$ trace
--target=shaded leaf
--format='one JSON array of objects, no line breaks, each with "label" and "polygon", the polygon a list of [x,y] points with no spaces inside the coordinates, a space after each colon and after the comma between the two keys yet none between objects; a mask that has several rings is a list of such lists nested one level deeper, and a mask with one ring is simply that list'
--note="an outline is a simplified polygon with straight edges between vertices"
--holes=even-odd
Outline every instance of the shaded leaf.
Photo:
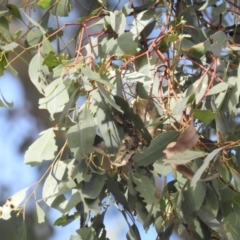
[{"label": "shaded leaf", "polygon": [[83,185],[83,191],[82,193],[85,198],[94,199],[96,199],[100,194],[105,184],[106,179],[107,179],[105,175],[103,175],[93,174],[92,177],[89,182],[84,182]]},{"label": "shaded leaf", "polygon": [[9,8],[9,12],[15,17],[21,20],[22,20],[21,14],[20,13],[18,7],[14,6],[16,5],[11,4],[7,4],[6,7]]},{"label": "shaded leaf", "polygon": [[9,24],[7,19],[3,16],[1,16],[0,19],[0,32],[3,37],[6,41],[6,42],[10,42],[8,43],[12,42],[9,30]]},{"label": "shaded leaf", "polygon": [[135,189],[139,192],[140,196],[142,197],[144,202],[151,205],[154,204],[156,204],[160,201],[158,200],[160,199],[156,198],[157,190],[152,180],[145,176],[138,177],[134,175],[132,177],[133,181],[136,185]]},{"label": "shaded leaf", "polygon": [[94,230],[92,227],[84,227],[80,229],[79,229],[76,231],[78,235],[76,236],[72,236],[71,235],[70,240],[96,240],[98,239]]},{"label": "shaded leaf", "polygon": [[168,144],[176,139],[179,135],[179,133],[175,131],[169,131],[171,132],[166,132],[153,139],[150,146],[144,149],[145,150],[141,153],[138,153],[133,156],[133,160],[140,166],[147,166],[164,157],[165,155],[163,152],[166,148]]},{"label": "shaded leaf", "polygon": [[208,155],[204,160],[203,164],[201,166],[197,171],[192,179],[191,183],[191,187],[195,188],[196,186],[197,180],[198,182],[201,177],[201,176],[206,169],[209,165],[210,161],[213,160],[213,159],[223,148],[224,147],[220,148],[214,150],[210,153]]},{"label": "shaded leaf", "polygon": [[90,111],[86,109],[83,109],[80,113],[78,118],[78,122],[75,126],[70,127],[67,133],[68,142],[71,150],[74,154],[76,159],[80,160],[86,157],[86,155],[92,152],[93,152],[92,146],[93,146],[94,141],[96,133],[94,119],[91,115]]},{"label": "shaded leaf", "polygon": [[52,9],[52,14],[57,16],[64,17],[68,16],[70,11],[71,11],[71,5],[69,0],[59,0]]}]

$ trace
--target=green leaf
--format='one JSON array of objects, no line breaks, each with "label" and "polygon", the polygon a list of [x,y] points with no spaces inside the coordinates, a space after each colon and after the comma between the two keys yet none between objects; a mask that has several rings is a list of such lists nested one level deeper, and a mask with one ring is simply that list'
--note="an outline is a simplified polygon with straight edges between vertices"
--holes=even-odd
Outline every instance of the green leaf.
[{"label": "green leaf", "polygon": [[38,52],[32,59],[30,62],[28,72],[31,80],[40,93],[44,94],[44,90],[47,86],[48,84],[47,80],[49,73],[48,67],[44,66],[43,63],[43,59],[40,53]]},{"label": "green leaf", "polygon": [[52,14],[60,17],[64,17],[68,16],[70,11],[71,11],[71,5],[69,0],[59,0],[52,9]]},{"label": "green leaf", "polygon": [[109,104],[120,112],[123,113],[123,112],[120,107],[120,105],[119,107],[111,97],[109,93],[109,92],[106,91],[101,84],[97,82],[97,86],[101,94]]},{"label": "green leaf", "polygon": [[45,222],[45,213],[36,201],[36,209],[37,219],[37,223],[40,223],[38,224]]},{"label": "green leaf", "polygon": [[112,177],[108,174],[107,175],[106,185],[109,190],[114,197],[116,202],[121,204],[126,211],[128,211],[129,215],[133,218],[129,205],[128,201],[126,199],[125,195],[120,191],[119,187]]},{"label": "green leaf", "polygon": [[79,213],[75,213],[72,215],[64,215],[61,217],[55,220],[55,223],[54,221],[53,226],[63,226],[63,227],[74,221],[75,219],[79,217]]},{"label": "green leaf", "polygon": [[205,183],[198,182],[196,188],[194,189],[190,187],[190,181],[187,181],[186,187],[184,188],[183,193],[183,201],[181,206],[182,208],[183,213],[185,217],[186,218],[194,212],[194,211],[199,210],[202,205],[204,199],[206,194],[206,188]]},{"label": "green leaf", "polygon": [[43,9],[49,8],[52,0],[39,0],[37,3],[37,5]]},{"label": "green leaf", "polygon": [[74,207],[81,201],[81,195],[78,189],[72,189],[71,197],[70,198],[67,204],[63,210],[62,213],[64,214],[68,212]]},{"label": "green leaf", "polygon": [[26,39],[30,47],[31,46],[35,46],[41,42],[42,42],[43,36],[42,32],[38,29],[34,29],[30,31],[29,31],[27,35]]},{"label": "green leaf", "polygon": [[95,240],[99,239],[97,238],[95,230],[91,227],[84,227],[80,229],[79,229],[76,231],[78,235],[76,236],[72,236],[71,235],[70,240]]},{"label": "green leaf", "polygon": [[59,63],[59,62],[55,56],[55,52],[54,51],[50,51],[46,57],[45,57],[43,62],[42,64],[47,66],[50,67],[55,67],[60,64]]},{"label": "green leaf", "polygon": [[219,210],[219,206],[218,197],[213,188],[208,185],[206,197],[205,195],[205,202],[204,207],[206,207],[216,218]]},{"label": "green leaf", "polygon": [[61,213],[62,212],[68,202],[63,194],[69,190],[68,188],[61,190],[58,187],[58,183],[56,179],[50,174],[49,174],[45,180],[42,190],[42,197],[47,205],[54,208],[58,209]]},{"label": "green leaf", "polygon": [[85,198],[94,199],[96,199],[100,194],[105,184],[106,178],[106,176],[105,175],[93,174],[92,177],[89,182],[84,182],[83,187],[83,191],[82,193]]},{"label": "green leaf", "polygon": [[48,128],[50,129],[44,131],[40,133],[41,137],[36,140],[28,149],[25,154],[24,159],[24,163],[33,166],[39,165],[44,160],[51,160],[53,159],[55,155],[55,151],[57,151],[57,147],[55,143],[55,135],[53,129],[54,128]]},{"label": "green leaf", "polygon": [[14,40],[17,40],[18,38],[21,34],[23,29],[21,29],[17,30],[14,34]]},{"label": "green leaf", "polygon": [[42,44],[43,53],[46,55],[48,55],[50,52],[54,52],[54,49],[52,45],[48,39],[44,36]]},{"label": "green leaf", "polygon": [[68,171],[73,168],[73,165],[75,161],[75,159],[72,159],[68,160],[60,160],[55,164],[54,165],[53,170],[53,174],[57,180],[62,180],[66,178],[67,176],[67,171]]},{"label": "green leaf", "polygon": [[127,238],[127,240],[141,240],[140,234],[136,225],[134,224],[130,226],[129,231],[128,231],[126,236]]},{"label": "green leaf", "polygon": [[16,5],[11,4],[7,4],[6,7],[9,8],[9,12],[15,17],[21,20],[22,20],[21,14],[20,13],[18,7],[14,6]]},{"label": "green leaf", "polygon": [[238,224],[240,220],[240,211],[237,209],[233,209],[231,213],[224,219],[223,224],[223,228],[225,231],[228,238],[229,239],[239,239],[240,237],[239,228],[239,224]]},{"label": "green leaf", "polygon": [[110,16],[111,25],[113,29],[116,33],[120,35],[124,33],[126,26],[126,19],[125,15],[121,12],[113,12],[115,13],[109,12]]},{"label": "green leaf", "polygon": [[176,223],[171,223],[166,229],[165,231],[160,233],[159,236],[161,240],[169,240],[172,234],[175,224]]},{"label": "green leaf", "polygon": [[8,43],[12,42],[9,30],[9,24],[7,19],[3,16],[1,16],[0,19],[0,36],[4,36],[2,37],[7,41],[5,42],[10,42]]},{"label": "green leaf", "polygon": [[225,82],[220,82],[222,83],[219,83],[214,86],[207,92],[207,96],[210,95],[217,94],[228,89],[228,87],[231,87],[231,85],[229,85],[229,84]]},{"label": "green leaf", "polygon": [[17,239],[20,240],[27,240],[27,231],[26,224],[25,220],[23,220],[20,227],[17,229]]},{"label": "green leaf", "polygon": [[91,80],[97,81],[98,82],[104,84],[111,89],[113,89],[113,85],[109,82],[107,78],[105,77],[100,76],[100,74],[91,70],[89,67],[82,67],[81,70],[81,72]]},{"label": "green leaf", "polygon": [[144,202],[151,205],[154,204],[158,204],[159,200],[159,199],[156,198],[155,195],[157,191],[157,190],[152,180],[151,181],[148,177],[144,176],[136,177],[138,176],[134,175],[132,177],[133,181],[136,185],[135,189],[139,192],[140,196],[142,197]]},{"label": "green leaf", "polygon": [[163,162],[166,164],[184,164],[188,163],[193,160],[199,158],[203,157],[208,154],[206,152],[198,151],[197,151],[188,150],[181,153],[174,154],[174,155],[167,159],[163,159]]},{"label": "green leaf", "polygon": [[134,37],[135,38],[137,37],[148,24],[152,19],[155,12],[153,9],[148,9],[150,10],[142,11],[138,14],[137,13],[137,17],[133,20],[132,25],[130,30]]},{"label": "green leaf", "polygon": [[192,179],[191,183],[191,187],[195,188],[196,186],[197,181],[199,181],[199,178],[200,180],[202,174],[206,169],[209,165],[210,161],[214,159],[213,158],[224,148],[222,147],[223,148],[218,148],[214,150],[210,153],[207,156],[204,160],[203,164],[201,166],[197,171]]},{"label": "green leaf", "polygon": [[14,42],[11,42],[11,43],[4,45],[0,45],[0,49],[2,49],[4,51],[12,51],[14,49],[19,46],[19,44]]},{"label": "green leaf", "polygon": [[194,108],[193,113],[194,118],[195,118],[202,122],[208,123],[214,119],[215,119],[216,115],[216,113],[209,110],[205,110],[195,109]]},{"label": "green leaf", "polygon": [[220,223],[210,211],[206,208],[202,206],[197,212],[198,217],[209,227],[215,231],[220,235],[222,239],[229,239],[226,236],[225,232],[223,231],[223,227],[222,223]]},{"label": "green leaf", "polygon": [[198,10],[201,11],[205,9],[210,6],[214,5],[218,0],[207,0],[204,2],[199,3],[202,5]]},{"label": "green leaf", "polygon": [[80,160],[86,157],[86,155],[92,152],[93,152],[92,146],[93,146],[94,141],[96,133],[94,119],[91,115],[90,111],[86,109],[84,109],[80,112],[79,117],[79,119],[77,124],[69,128],[69,129],[67,133],[68,142],[71,150],[74,154],[76,159]]},{"label": "green leaf", "polygon": [[129,55],[133,55],[137,53],[137,49],[138,45],[134,40],[133,42],[133,34],[131,32],[127,32],[122,34],[117,38],[117,48],[115,52],[115,53],[117,56],[121,56],[125,54]]},{"label": "green leaf", "polygon": [[46,34],[46,32],[44,28],[37,22],[33,19],[27,14],[23,11],[22,12],[31,23],[39,29],[42,33],[42,34]]},{"label": "green leaf", "polygon": [[133,156],[133,160],[140,166],[147,166],[164,157],[165,155],[163,152],[166,148],[169,143],[174,141],[178,138],[179,134],[178,132],[174,131],[169,131],[171,132],[167,132],[163,133],[154,139],[152,141],[150,146],[144,149],[142,153],[138,153]]},{"label": "green leaf", "polygon": [[39,99],[39,109],[47,109],[51,115],[51,118],[54,119],[54,113],[58,112],[60,107],[61,107],[69,101],[69,97],[68,92],[65,85],[64,86],[63,82],[61,78],[59,78],[50,83],[44,90],[45,92],[45,97]]}]

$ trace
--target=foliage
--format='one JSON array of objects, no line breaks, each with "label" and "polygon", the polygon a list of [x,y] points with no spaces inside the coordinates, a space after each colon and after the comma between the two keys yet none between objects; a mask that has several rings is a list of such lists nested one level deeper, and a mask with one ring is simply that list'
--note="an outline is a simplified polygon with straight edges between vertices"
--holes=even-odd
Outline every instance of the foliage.
[{"label": "foliage", "polygon": [[[34,54],[28,68],[29,77],[43,97],[39,101],[39,109],[47,109],[53,122],[52,127],[42,132],[40,137],[30,146],[25,155],[25,163],[33,166],[41,164],[43,160],[48,161],[49,167],[42,178],[35,184],[19,192],[7,200],[6,204],[1,207],[1,218],[8,220],[11,216],[11,212],[15,211],[24,218],[25,209],[30,197],[34,196],[39,184],[43,181],[42,198],[36,200],[36,212],[38,223],[44,222],[44,212],[41,208],[41,202],[45,202],[48,206],[59,210],[62,216],[54,222],[56,226],[69,224],[76,218],[80,219],[80,227],[70,239],[107,239],[105,227],[103,223],[105,214],[110,204],[114,203],[125,219],[128,226],[127,239],[141,239],[136,222],[141,222],[146,232],[153,223],[159,239],[169,239],[174,229],[180,234],[192,239],[239,239],[238,223],[240,214],[240,181],[239,134],[237,120],[240,89],[239,41],[240,29],[238,25],[239,21],[240,9],[233,1],[158,1],[143,1],[136,7],[131,0],[121,7],[119,3],[114,7],[107,1],[97,1],[86,15],[74,20],[68,18],[62,26],[58,20],[71,15],[73,11],[70,0],[51,1],[38,0],[19,7],[9,3],[5,10],[0,12],[0,55],[0,75],[7,69],[17,74],[11,64],[25,52]],[[12,37],[8,31],[14,20],[21,21],[25,26],[25,31],[19,28]],[[173,172],[174,179],[165,183],[164,189],[160,188],[158,178]],[[78,28],[76,36],[72,35],[66,44],[68,30],[73,27]],[[42,16],[38,21],[35,14],[29,14],[31,9],[41,9]],[[11,107],[14,103],[8,103],[2,95],[1,107]],[[57,138],[64,138],[65,143],[61,145],[56,143]],[[57,28],[52,27],[51,20],[56,18]],[[16,53],[16,57],[9,59],[10,52]],[[78,104],[79,99],[84,99],[80,108]],[[21,240],[25,238],[25,231],[22,230]]]}]

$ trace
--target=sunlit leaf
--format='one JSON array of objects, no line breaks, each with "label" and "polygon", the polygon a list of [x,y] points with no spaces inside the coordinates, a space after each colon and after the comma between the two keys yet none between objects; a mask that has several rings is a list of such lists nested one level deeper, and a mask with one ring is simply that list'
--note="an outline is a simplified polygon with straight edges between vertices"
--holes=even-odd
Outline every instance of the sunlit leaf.
[{"label": "sunlit leaf", "polygon": [[36,203],[36,208],[37,222],[40,223],[46,222],[45,221],[45,213],[42,208],[41,208],[37,202]]},{"label": "sunlit leaf", "polygon": [[45,9],[49,7],[50,7],[51,1],[53,0],[39,0],[37,3],[37,5],[43,9]]},{"label": "sunlit leaf", "polygon": [[50,129],[44,131],[40,133],[40,138],[37,139],[28,149],[25,154],[24,159],[25,159],[24,162],[29,165],[34,166],[41,164],[42,161],[45,160],[51,160],[54,158],[55,154],[54,154],[57,149],[57,147],[55,143],[55,135],[53,129],[54,128],[48,128]]},{"label": "sunlit leaf", "polygon": [[47,109],[51,115],[52,119],[54,119],[54,113],[58,112],[60,107],[61,107],[69,101],[69,96],[65,85],[63,84],[62,79],[57,79],[52,82],[44,89],[45,93],[45,97],[40,99],[39,100],[39,108],[42,109]]}]

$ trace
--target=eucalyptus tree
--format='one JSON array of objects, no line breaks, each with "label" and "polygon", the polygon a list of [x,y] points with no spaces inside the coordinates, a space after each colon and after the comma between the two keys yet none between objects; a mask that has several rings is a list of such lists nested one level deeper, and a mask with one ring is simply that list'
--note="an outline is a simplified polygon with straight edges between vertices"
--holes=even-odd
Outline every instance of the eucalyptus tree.
[{"label": "eucalyptus tree", "polygon": [[[0,72],[3,76],[7,68],[17,75],[12,65],[23,53],[30,52],[33,56],[27,69],[30,80],[42,96],[39,100],[39,109],[47,109],[53,123],[51,127],[40,133],[38,139],[26,150],[24,163],[33,166],[38,166],[44,161],[48,161],[49,167],[39,181],[11,196],[1,208],[1,218],[8,220],[12,211],[16,211],[23,220],[24,228],[25,211],[29,199],[35,196],[40,183],[43,183],[42,195],[35,199],[38,223],[44,222],[44,212],[41,207],[44,203],[60,212],[62,216],[55,221],[54,225],[66,225],[79,218],[79,226],[75,236],[69,236],[71,240],[84,239],[107,239],[104,217],[110,205],[114,205],[123,216],[129,229],[126,235],[127,239],[142,239],[135,222],[140,222],[146,231],[154,224],[158,239],[169,239],[173,231],[188,239],[239,239],[238,223],[240,214],[240,174],[238,109],[240,88],[239,73],[240,30],[239,25],[240,9],[236,2],[229,0],[194,1],[186,0],[130,2],[98,0],[88,9],[86,16],[74,16],[72,5],[81,7],[81,1],[59,0],[60,1],[40,0],[32,2],[24,2],[20,7],[8,3],[5,10],[0,12],[1,57]],[[9,32],[14,19],[23,23],[25,28],[17,30],[12,37]],[[3,93],[1,107],[11,107],[12,103],[6,101]],[[14,58],[9,58],[9,52],[18,52]],[[167,176],[172,174],[172,179],[167,181]],[[41,16],[34,14],[37,9]],[[53,20],[57,23],[54,27]]]}]

